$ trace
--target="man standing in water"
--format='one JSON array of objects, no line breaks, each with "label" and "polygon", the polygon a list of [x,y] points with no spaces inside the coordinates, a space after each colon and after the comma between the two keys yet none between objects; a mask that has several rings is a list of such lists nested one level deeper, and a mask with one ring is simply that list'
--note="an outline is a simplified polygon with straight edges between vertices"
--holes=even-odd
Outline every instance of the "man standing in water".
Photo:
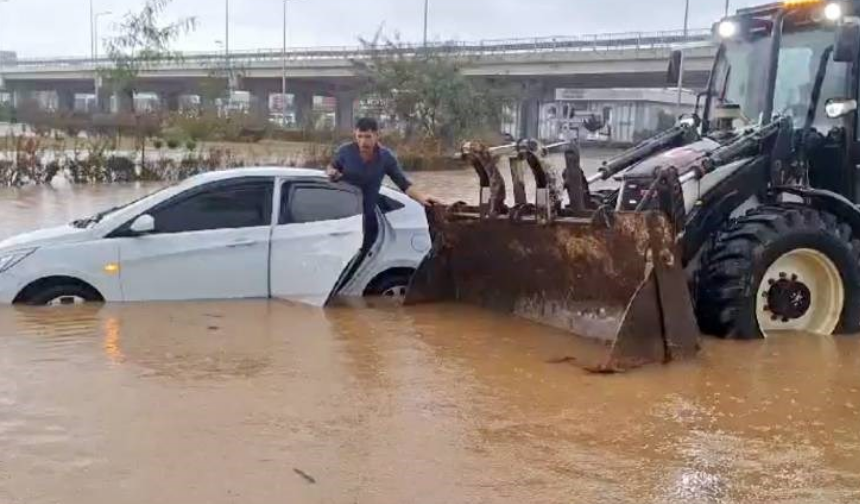
[{"label": "man standing in water", "polygon": [[377,121],[371,118],[358,119],[354,132],[354,141],[343,145],[337,150],[332,163],[327,170],[327,174],[332,181],[344,181],[361,189],[363,195],[364,237],[363,251],[369,250],[375,242],[378,235],[378,223],[375,212],[383,179],[387,175],[401,191],[424,206],[429,206],[439,203],[437,199],[419,192],[407,178],[393,152],[379,144],[379,129]]}]

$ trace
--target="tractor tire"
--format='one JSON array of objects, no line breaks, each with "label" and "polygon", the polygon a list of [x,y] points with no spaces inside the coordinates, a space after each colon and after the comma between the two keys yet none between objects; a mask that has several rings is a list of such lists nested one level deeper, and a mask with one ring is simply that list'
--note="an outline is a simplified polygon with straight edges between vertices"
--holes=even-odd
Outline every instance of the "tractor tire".
[{"label": "tractor tire", "polygon": [[828,335],[838,333],[852,333],[860,330],[860,241],[854,237],[851,227],[831,214],[800,205],[762,206],[733,221],[723,230],[716,234],[703,257],[696,284],[697,314],[702,332],[719,337],[748,340],[762,338],[779,331],[792,331]]}]

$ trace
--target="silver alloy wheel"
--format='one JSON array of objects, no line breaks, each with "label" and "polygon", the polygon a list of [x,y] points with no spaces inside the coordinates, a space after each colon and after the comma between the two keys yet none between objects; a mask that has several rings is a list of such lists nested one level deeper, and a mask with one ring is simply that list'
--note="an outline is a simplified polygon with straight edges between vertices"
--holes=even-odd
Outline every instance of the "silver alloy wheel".
[{"label": "silver alloy wheel", "polygon": [[381,293],[382,297],[397,299],[405,299],[408,287],[405,285],[397,285],[389,288],[385,290]]},{"label": "silver alloy wheel", "polygon": [[48,306],[59,306],[74,305],[78,305],[86,303],[86,299],[80,296],[74,295],[62,295],[50,300],[45,304]]}]

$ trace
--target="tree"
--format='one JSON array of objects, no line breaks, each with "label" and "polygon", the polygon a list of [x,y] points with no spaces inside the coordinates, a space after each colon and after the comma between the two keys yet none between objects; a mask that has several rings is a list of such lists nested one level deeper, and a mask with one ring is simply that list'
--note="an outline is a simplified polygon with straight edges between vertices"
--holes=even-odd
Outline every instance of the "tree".
[{"label": "tree", "polygon": [[107,53],[113,64],[100,73],[120,96],[121,110],[123,101],[128,103],[132,114],[132,123],[136,141],[141,154],[141,165],[145,166],[146,141],[157,127],[158,118],[151,115],[143,119],[137,112],[134,101],[141,72],[159,63],[181,60],[181,54],[171,49],[172,44],[182,35],[194,29],[196,25],[196,18],[189,17],[170,23],[161,22],[161,17],[171,0],[146,0],[143,9],[138,13],[127,13],[118,28],[119,34],[109,39],[106,45]]},{"label": "tree", "polygon": [[442,48],[427,50],[415,50],[396,40],[385,39],[380,45],[380,37],[379,33],[372,41],[360,41],[370,55],[369,59],[353,61],[358,75],[364,80],[363,95],[372,99],[378,114],[402,128],[407,138],[421,137],[442,141],[449,144],[466,136],[487,132],[498,133],[503,117],[503,106],[508,96],[485,81],[466,77],[461,70],[462,61]]},{"label": "tree", "polygon": [[107,54],[113,65],[100,71],[101,75],[125,100],[129,100],[131,110],[135,111],[133,98],[137,89],[140,73],[158,63],[180,60],[181,54],[171,49],[172,44],[182,35],[193,30],[196,26],[196,18],[190,16],[171,23],[163,23],[160,19],[171,0],[146,0],[143,9],[138,13],[127,13],[118,27],[119,34],[109,39],[106,44]]}]

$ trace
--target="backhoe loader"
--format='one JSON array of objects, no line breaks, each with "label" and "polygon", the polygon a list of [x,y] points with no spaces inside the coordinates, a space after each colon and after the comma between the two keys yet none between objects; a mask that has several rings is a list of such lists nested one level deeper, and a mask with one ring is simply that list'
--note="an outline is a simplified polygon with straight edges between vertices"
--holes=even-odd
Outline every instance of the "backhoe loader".
[{"label": "backhoe loader", "polygon": [[[434,247],[412,279],[405,303],[461,301],[517,315],[606,343],[607,355],[594,368],[608,372],[697,355],[701,335],[754,340],[787,331],[827,335],[860,331],[860,161],[857,102],[860,85],[860,1],[790,0],[739,11],[713,25],[718,47],[707,87],[700,95],[694,114],[680,117],[676,126],[601,164],[596,174],[584,174],[575,141],[563,145],[565,165],[559,177],[545,154],[557,146],[526,139],[498,149],[472,142],[464,145],[460,155],[479,175],[478,205],[459,203],[427,210]],[[510,203],[498,161],[509,155],[514,199]],[[525,166],[536,181],[534,201],[526,201]],[[615,183],[612,190],[592,190],[601,180]],[[670,65],[670,79],[677,79],[677,65]]]}]

